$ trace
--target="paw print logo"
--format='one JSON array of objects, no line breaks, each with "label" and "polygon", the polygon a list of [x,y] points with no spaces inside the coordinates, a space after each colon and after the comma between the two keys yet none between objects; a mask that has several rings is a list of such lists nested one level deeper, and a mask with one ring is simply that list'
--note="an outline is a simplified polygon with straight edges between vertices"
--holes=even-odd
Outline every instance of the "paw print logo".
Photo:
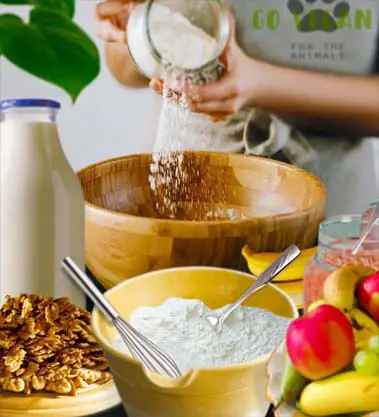
[{"label": "paw print logo", "polygon": [[[338,21],[347,17],[350,11],[350,6],[346,1],[336,0],[288,0],[287,6],[289,10],[296,18],[296,23],[297,29],[301,32],[314,32],[316,31],[331,32],[338,30]],[[324,5],[321,9],[317,4]]]}]

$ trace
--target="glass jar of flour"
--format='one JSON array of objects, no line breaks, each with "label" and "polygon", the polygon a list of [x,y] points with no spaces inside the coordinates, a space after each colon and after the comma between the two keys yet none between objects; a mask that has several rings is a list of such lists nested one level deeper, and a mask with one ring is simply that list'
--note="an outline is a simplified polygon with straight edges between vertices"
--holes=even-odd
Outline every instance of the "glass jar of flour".
[{"label": "glass jar of flour", "polygon": [[223,65],[219,59],[226,46],[230,29],[228,16],[221,0],[149,0],[136,6],[130,15],[127,27],[127,37],[130,54],[140,72],[149,78],[164,79],[166,86],[178,91],[183,84],[201,84],[218,79],[224,71]]}]

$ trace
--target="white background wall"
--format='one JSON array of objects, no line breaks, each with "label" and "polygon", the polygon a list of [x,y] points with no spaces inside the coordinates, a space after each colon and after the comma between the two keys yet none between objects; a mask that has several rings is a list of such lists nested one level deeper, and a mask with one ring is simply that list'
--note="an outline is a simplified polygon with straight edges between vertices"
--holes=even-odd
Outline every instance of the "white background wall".
[{"label": "white background wall", "polygon": [[[75,170],[96,161],[124,154],[147,152],[151,151],[160,107],[160,98],[148,89],[130,89],[120,86],[111,76],[103,60],[100,77],[82,93],[74,107],[70,103],[70,99],[64,92],[25,73],[15,67],[4,59],[0,57],[0,99],[16,97],[37,97],[52,98],[61,102],[63,107],[59,121],[60,135],[64,149],[72,165]],[[97,40],[94,35],[94,23],[93,18],[96,1],[92,0],[76,0],[76,20],[95,40],[103,57],[103,42]],[[2,7],[1,12],[12,12],[27,16],[27,10],[20,7]]]}]

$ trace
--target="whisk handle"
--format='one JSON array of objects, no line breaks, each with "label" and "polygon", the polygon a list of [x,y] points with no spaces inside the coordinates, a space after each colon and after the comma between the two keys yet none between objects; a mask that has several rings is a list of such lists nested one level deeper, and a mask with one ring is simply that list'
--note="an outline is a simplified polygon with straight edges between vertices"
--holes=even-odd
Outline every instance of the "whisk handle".
[{"label": "whisk handle", "polygon": [[98,289],[88,276],[81,270],[71,257],[65,257],[62,262],[62,268],[66,273],[72,280],[93,302],[102,312],[110,321],[114,321],[118,317],[118,313]]}]

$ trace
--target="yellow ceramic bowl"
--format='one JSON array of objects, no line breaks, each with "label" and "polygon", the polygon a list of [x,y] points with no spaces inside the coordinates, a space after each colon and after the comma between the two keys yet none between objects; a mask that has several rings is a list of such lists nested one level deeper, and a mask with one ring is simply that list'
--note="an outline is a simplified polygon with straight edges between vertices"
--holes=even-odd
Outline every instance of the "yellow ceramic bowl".
[{"label": "yellow ceramic bowl", "polygon": [[[219,368],[193,370],[178,380],[171,380],[143,370],[142,366],[130,357],[114,348],[112,342],[117,332],[103,317],[96,309],[91,320],[95,334],[107,357],[120,395],[129,417],[263,417],[269,406],[265,393],[265,371],[270,355],[248,363]],[[224,269],[200,267],[188,267],[154,271],[123,282],[107,292],[106,295],[120,313],[123,318],[128,319],[133,311],[140,306],[158,306],[170,297],[192,298],[201,300],[211,308],[217,308],[232,302],[252,284],[252,277],[247,274]],[[249,298],[245,304],[268,309],[277,315],[294,318],[298,315],[294,304],[285,293],[270,284]]]}]

